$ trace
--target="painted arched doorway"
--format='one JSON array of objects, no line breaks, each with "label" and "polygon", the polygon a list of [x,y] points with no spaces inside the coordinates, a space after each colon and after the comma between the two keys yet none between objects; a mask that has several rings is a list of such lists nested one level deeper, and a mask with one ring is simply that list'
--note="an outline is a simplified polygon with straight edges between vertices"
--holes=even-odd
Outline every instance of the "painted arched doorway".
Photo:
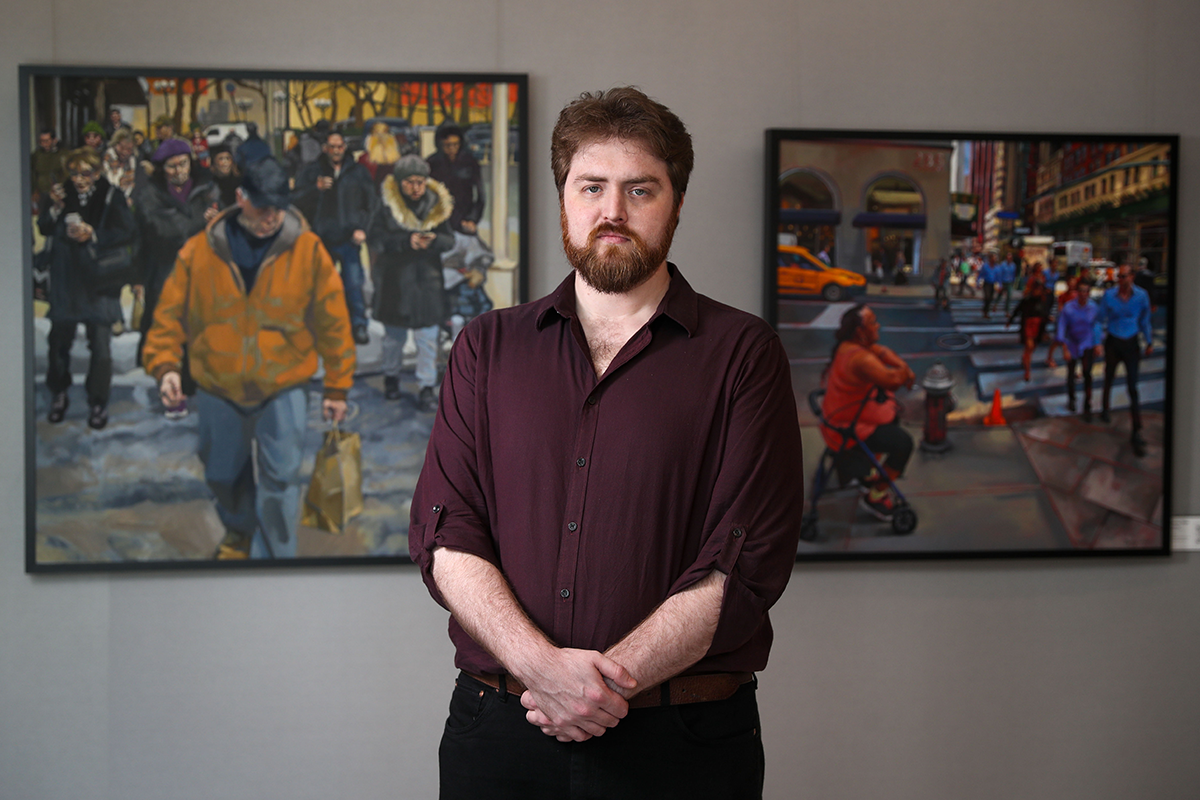
[{"label": "painted arched doorway", "polygon": [[780,243],[798,245],[806,248],[814,255],[824,252],[832,263],[836,264],[836,228],[841,221],[840,202],[835,183],[827,176],[812,168],[802,168],[789,171],[780,176],[779,194],[780,202],[779,223]]},{"label": "painted arched doorway", "polygon": [[891,280],[900,268],[918,275],[921,270],[921,246],[923,233],[926,227],[925,202],[920,189],[916,183],[902,174],[888,174],[877,177],[866,186],[863,201],[864,211],[855,217],[853,225],[862,230],[864,247],[876,269],[881,265],[885,279]]}]

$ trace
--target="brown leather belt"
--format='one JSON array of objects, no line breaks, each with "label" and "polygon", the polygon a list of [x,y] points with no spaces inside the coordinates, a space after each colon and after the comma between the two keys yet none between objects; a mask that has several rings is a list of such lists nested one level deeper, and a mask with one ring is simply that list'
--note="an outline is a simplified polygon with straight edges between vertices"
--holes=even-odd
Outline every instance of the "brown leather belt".
[{"label": "brown leather belt", "polygon": [[[628,700],[629,708],[645,708],[725,700],[732,696],[740,687],[754,679],[754,674],[749,672],[689,675],[673,678],[643,691]],[[506,675],[463,673],[497,691],[502,690],[519,696],[527,689],[516,676]]]}]

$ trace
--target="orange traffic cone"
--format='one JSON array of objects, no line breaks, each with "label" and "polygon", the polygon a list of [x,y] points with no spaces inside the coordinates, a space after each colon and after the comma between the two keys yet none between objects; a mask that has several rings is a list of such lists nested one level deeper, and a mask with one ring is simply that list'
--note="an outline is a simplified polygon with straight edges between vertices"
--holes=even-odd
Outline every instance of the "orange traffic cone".
[{"label": "orange traffic cone", "polygon": [[990,426],[1001,426],[1007,424],[1002,412],[1002,408],[1001,393],[999,388],[994,390],[992,405],[990,412],[983,420],[984,424]]}]

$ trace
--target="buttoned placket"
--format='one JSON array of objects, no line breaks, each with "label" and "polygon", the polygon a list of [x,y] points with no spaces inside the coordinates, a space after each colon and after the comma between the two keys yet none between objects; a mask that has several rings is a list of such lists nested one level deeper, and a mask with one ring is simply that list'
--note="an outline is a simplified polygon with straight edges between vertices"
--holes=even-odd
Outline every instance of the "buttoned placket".
[{"label": "buttoned placket", "polygon": [[[575,584],[582,539],[586,535],[585,516],[588,483],[594,464],[593,459],[602,405],[603,390],[617,371],[645,348],[652,339],[648,322],[623,347],[601,378],[595,379],[582,330],[575,330],[576,342],[581,349],[592,379],[592,388],[579,404],[577,429],[573,449],[563,456],[570,459],[570,476],[567,486],[567,503],[563,514],[555,587],[558,597],[555,605],[554,636],[557,642],[570,642],[574,637],[573,627],[577,596]],[[578,324],[577,320],[571,320],[573,330]]]}]

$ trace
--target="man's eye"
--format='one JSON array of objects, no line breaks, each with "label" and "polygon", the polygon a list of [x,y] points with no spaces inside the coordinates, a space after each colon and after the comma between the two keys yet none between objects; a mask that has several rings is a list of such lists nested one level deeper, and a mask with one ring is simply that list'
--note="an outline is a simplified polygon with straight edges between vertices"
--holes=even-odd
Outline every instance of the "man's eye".
[{"label": "man's eye", "polygon": [[584,192],[594,194],[599,192],[601,187],[597,185],[592,185],[584,187]]},{"label": "man's eye", "polygon": [[643,196],[647,196],[650,194],[646,189],[638,187],[631,190],[631,193],[639,197]]}]

